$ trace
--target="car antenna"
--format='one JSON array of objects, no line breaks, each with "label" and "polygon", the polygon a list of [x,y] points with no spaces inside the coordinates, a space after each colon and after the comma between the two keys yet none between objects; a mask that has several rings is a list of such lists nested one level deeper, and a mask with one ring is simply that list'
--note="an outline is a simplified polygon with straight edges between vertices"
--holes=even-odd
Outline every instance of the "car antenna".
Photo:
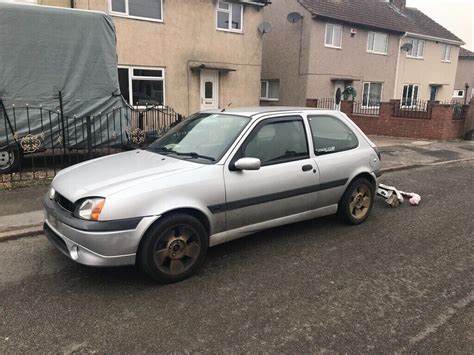
[{"label": "car antenna", "polygon": [[225,108],[221,110],[221,112],[225,112],[232,104],[231,101]]}]

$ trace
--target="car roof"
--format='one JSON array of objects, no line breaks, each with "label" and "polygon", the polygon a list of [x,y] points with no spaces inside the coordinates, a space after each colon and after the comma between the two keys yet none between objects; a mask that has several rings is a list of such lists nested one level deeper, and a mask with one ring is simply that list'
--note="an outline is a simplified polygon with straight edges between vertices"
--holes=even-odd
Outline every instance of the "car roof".
[{"label": "car roof", "polygon": [[[322,109],[303,107],[298,107],[276,106],[264,106],[260,107],[252,107],[232,108],[226,109],[223,113],[221,109],[202,111],[208,113],[222,113],[251,117],[261,116],[267,114],[292,113],[306,111],[321,111]],[[327,109],[323,111],[328,111]]]}]

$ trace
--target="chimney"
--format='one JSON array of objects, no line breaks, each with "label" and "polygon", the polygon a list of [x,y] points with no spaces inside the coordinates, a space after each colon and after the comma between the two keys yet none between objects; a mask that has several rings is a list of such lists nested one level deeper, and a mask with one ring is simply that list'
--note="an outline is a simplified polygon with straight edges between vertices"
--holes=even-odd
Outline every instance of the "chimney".
[{"label": "chimney", "polygon": [[400,10],[400,11],[404,11],[406,6],[406,0],[390,0],[391,5],[392,4]]}]

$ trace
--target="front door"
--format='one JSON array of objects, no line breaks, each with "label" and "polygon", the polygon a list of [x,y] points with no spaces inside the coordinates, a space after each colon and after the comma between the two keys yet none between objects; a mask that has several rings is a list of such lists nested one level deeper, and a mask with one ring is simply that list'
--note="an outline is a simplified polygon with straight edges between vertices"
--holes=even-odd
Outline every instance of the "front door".
[{"label": "front door", "polygon": [[340,103],[342,99],[342,93],[344,92],[345,88],[345,82],[343,81],[335,81],[334,95],[334,99],[335,105],[334,109],[339,110],[340,110]]},{"label": "front door", "polygon": [[201,73],[200,94],[201,106],[201,110],[206,110],[215,109],[219,108],[219,87],[218,89],[219,81],[219,72],[217,71],[202,70]]},{"label": "front door", "polygon": [[438,86],[432,85],[430,88],[430,101],[436,101],[437,99],[438,90]]},{"label": "front door", "polygon": [[232,163],[242,157],[260,158],[262,165],[259,171],[232,171],[232,167],[226,166],[224,171],[226,194],[227,209],[226,213],[227,229],[230,230],[305,212],[316,209],[317,203],[317,187],[319,183],[319,173],[316,169],[315,161],[310,156],[304,120],[298,116],[292,116],[267,119],[259,123],[252,131],[232,159]]}]

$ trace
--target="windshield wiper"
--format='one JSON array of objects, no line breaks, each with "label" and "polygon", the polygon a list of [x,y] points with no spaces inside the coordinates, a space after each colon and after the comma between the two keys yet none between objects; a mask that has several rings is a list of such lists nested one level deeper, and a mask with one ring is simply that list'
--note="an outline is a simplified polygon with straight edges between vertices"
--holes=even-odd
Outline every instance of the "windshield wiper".
[{"label": "windshield wiper", "polygon": [[198,158],[207,160],[215,162],[215,158],[199,154],[195,152],[182,152],[172,151],[172,153],[173,153],[180,156],[188,156],[194,159],[198,159]]},{"label": "windshield wiper", "polygon": [[180,156],[188,156],[192,158],[193,159],[198,159],[198,158],[207,160],[215,162],[215,158],[199,154],[195,152],[179,152],[169,148],[165,147],[150,147],[147,149],[150,149],[158,153],[166,155],[170,154],[174,154]]},{"label": "windshield wiper", "polygon": [[167,154],[176,153],[173,150],[165,147],[148,147],[148,150],[151,150],[158,153],[163,154]]}]

